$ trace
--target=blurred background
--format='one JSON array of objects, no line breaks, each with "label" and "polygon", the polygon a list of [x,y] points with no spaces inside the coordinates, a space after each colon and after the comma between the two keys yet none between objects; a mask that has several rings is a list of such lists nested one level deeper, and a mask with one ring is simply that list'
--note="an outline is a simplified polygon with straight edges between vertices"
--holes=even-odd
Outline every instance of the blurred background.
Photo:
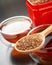
[{"label": "blurred background", "polygon": [[26,0],[0,0],[0,22],[9,17],[15,16],[19,16],[23,15],[24,16],[28,16],[26,4]]}]

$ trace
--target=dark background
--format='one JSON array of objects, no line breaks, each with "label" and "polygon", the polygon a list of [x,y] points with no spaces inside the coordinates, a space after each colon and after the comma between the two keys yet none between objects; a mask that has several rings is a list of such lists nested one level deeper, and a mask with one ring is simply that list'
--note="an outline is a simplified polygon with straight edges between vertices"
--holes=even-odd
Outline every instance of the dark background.
[{"label": "dark background", "polygon": [[9,17],[15,16],[19,16],[23,15],[24,16],[28,16],[26,4],[26,0],[0,0],[0,22]]}]

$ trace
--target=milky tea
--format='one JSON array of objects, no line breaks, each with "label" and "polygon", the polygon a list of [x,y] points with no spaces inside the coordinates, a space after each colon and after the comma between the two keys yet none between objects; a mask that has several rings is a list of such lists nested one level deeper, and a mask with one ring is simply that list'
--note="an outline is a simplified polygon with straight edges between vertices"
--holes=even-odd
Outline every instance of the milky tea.
[{"label": "milky tea", "polygon": [[28,18],[18,17],[20,18],[12,18],[8,20],[5,22],[4,23],[1,27],[0,29],[1,29],[3,36],[7,41],[14,43],[19,39],[27,34],[32,28],[33,27],[32,24],[31,20]]}]

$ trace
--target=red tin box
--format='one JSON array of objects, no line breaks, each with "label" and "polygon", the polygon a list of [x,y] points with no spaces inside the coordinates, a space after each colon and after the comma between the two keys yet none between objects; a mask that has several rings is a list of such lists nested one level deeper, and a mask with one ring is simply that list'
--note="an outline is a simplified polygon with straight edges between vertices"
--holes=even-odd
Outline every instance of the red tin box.
[{"label": "red tin box", "polygon": [[46,24],[52,24],[52,2],[43,3],[43,4],[34,5],[28,0],[26,0],[26,3],[28,11],[29,16],[37,27],[37,25]]}]

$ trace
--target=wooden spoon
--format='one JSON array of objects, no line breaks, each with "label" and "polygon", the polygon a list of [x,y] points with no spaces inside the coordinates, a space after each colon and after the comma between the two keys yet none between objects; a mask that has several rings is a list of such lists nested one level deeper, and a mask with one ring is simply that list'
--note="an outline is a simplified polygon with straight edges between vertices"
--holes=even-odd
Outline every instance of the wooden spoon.
[{"label": "wooden spoon", "polygon": [[43,31],[39,33],[34,34],[22,37],[22,38],[17,41],[14,47],[18,52],[24,53],[28,53],[35,52],[41,49],[44,44],[45,40],[45,37],[52,32],[52,25],[51,25]]}]

